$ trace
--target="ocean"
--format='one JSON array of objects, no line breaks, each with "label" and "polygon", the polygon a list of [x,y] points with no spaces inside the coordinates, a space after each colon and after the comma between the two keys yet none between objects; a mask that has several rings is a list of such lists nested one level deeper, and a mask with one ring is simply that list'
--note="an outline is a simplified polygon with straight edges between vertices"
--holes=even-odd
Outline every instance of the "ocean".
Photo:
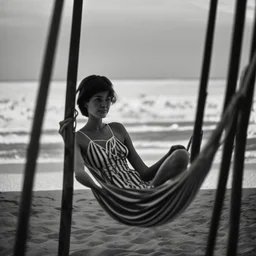
[{"label": "ocean", "polygon": [[[138,152],[147,164],[151,164],[156,161],[169,150],[172,145],[177,144],[187,145],[189,139],[193,132],[199,85],[199,80],[185,80],[112,80],[119,99],[111,108],[109,116],[103,121],[107,123],[113,121],[123,123],[129,133]],[[38,86],[38,82],[0,82],[0,166],[4,164],[24,164],[26,160],[26,152],[30,137],[30,132],[34,114]],[[50,86],[43,127],[43,131],[40,142],[40,152],[38,158],[38,163],[63,163],[63,155],[64,147],[62,139],[58,133],[59,121],[63,120],[65,103],[66,83],[62,81],[53,81]],[[209,82],[203,129],[204,133],[202,145],[203,145],[215,127],[221,116],[225,92],[226,80],[216,79]],[[246,163],[256,163],[256,105],[254,101],[248,134],[248,140],[246,154]],[[77,130],[85,124],[86,119],[79,113],[77,120]],[[214,162],[219,163],[221,159],[221,148],[215,158]],[[0,169],[0,174],[7,172],[5,167]],[[61,168],[55,172],[62,172]],[[0,191],[2,190],[0,180]]]}]

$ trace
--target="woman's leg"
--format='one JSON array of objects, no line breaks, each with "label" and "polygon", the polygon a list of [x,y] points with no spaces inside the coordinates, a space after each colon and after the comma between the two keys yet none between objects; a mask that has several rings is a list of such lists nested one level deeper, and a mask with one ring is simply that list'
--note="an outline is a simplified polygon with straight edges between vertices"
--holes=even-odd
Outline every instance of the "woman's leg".
[{"label": "woman's leg", "polygon": [[160,167],[150,185],[154,187],[162,184],[168,180],[173,178],[179,174],[186,170],[189,162],[189,154],[186,150],[180,149],[178,149],[173,152],[163,163]]}]

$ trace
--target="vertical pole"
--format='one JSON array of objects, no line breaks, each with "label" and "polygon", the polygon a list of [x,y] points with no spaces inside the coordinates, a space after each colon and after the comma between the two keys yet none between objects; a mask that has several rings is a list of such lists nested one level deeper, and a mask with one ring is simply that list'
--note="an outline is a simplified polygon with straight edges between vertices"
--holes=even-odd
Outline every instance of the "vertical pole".
[{"label": "vertical pole", "polygon": [[242,190],[242,186],[244,166],[244,162],[246,146],[247,131],[250,119],[250,115],[254,92],[255,77],[256,69],[255,70],[256,56],[256,18],[254,24],[253,38],[252,39],[250,60],[251,62],[249,68],[245,70],[244,84],[249,83],[250,86],[242,105],[237,124],[236,146],[234,156],[233,176],[232,183],[232,189],[230,207],[229,231],[227,251],[227,256],[236,255],[239,232],[240,214],[241,206]]},{"label": "vertical pole", "polygon": [[62,11],[63,4],[63,0],[56,0],[55,3],[48,38],[42,71],[41,76],[39,91],[37,97],[37,102],[33,122],[31,134],[30,141],[27,152],[27,159],[25,169],[21,199],[19,214],[18,224],[15,243],[14,254],[16,256],[21,256],[25,255],[27,235],[28,231],[28,227],[30,212],[32,197],[33,182],[34,180],[36,164],[39,148],[39,144],[43,121],[48,92],[52,71],[54,61],[55,51],[57,43],[59,29]]},{"label": "vertical pole", "polygon": [[[61,213],[60,222],[59,240],[58,255],[60,256],[69,255],[70,241],[71,227],[72,215],[73,193],[74,160],[74,130],[73,123],[70,123],[66,129],[65,137],[64,166],[63,186],[62,195]],[[69,58],[68,68],[67,75],[66,96],[65,115],[65,119],[70,117],[74,118],[75,102],[76,92],[77,74],[79,54],[80,37],[82,16],[83,0],[74,0],[73,5],[72,23],[70,43]]]},{"label": "vertical pole", "polygon": [[[206,253],[207,256],[213,255],[217,232],[225,194],[227,181],[229,172],[231,159],[233,148],[234,139],[236,131],[236,127],[235,125],[231,127],[229,135],[228,135],[224,144],[221,164],[220,168],[220,172],[216,194],[214,207],[211,222],[208,238]],[[235,18],[233,27],[232,44],[230,54],[229,66],[227,87],[226,88],[226,94],[224,104],[223,113],[226,108],[236,90],[241,51],[243,34],[245,13],[246,5],[246,0],[242,1],[238,0],[236,2]]]},{"label": "vertical pole", "polygon": [[207,95],[207,89],[209,74],[212,51],[212,48],[214,35],[216,15],[218,0],[211,0],[209,12],[207,31],[205,44],[203,64],[202,63],[201,77],[198,100],[197,104],[197,108],[195,124],[193,133],[193,137],[191,153],[191,163],[195,159],[198,154],[200,150],[201,140],[201,135],[203,119],[206,99]]}]

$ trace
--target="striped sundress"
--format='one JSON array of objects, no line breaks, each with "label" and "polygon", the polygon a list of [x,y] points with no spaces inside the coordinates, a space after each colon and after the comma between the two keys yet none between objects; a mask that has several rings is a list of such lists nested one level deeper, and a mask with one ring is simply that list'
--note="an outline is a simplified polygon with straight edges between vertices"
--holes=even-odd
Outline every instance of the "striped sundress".
[{"label": "striped sundress", "polygon": [[149,183],[142,180],[138,172],[129,168],[127,161],[128,152],[128,148],[117,138],[115,136],[112,130],[108,124],[107,125],[112,135],[108,140],[103,140],[106,142],[105,147],[98,144],[97,141],[104,141],[102,140],[93,140],[87,135],[84,132],[80,131],[89,141],[88,147],[86,152],[81,150],[83,158],[87,167],[96,170],[96,172],[100,172],[102,177],[109,182],[121,188],[145,188],[149,187]]}]

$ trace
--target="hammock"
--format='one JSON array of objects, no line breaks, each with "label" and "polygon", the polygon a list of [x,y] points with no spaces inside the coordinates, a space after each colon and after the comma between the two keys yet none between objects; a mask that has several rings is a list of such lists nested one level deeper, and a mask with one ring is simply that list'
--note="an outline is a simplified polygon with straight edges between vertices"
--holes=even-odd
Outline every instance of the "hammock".
[{"label": "hammock", "polygon": [[123,224],[131,226],[148,227],[162,225],[172,220],[186,209],[195,197],[210,169],[216,152],[221,144],[221,136],[224,130],[227,137],[236,114],[239,109],[239,103],[245,94],[240,89],[234,96],[208,141],[198,156],[187,170],[174,179],[166,182],[159,186],[154,188],[136,189],[120,188],[112,184],[107,183],[92,169],[87,169],[96,180],[98,184],[86,173],[86,184],[92,191],[95,197],[105,211],[114,219]]}]

